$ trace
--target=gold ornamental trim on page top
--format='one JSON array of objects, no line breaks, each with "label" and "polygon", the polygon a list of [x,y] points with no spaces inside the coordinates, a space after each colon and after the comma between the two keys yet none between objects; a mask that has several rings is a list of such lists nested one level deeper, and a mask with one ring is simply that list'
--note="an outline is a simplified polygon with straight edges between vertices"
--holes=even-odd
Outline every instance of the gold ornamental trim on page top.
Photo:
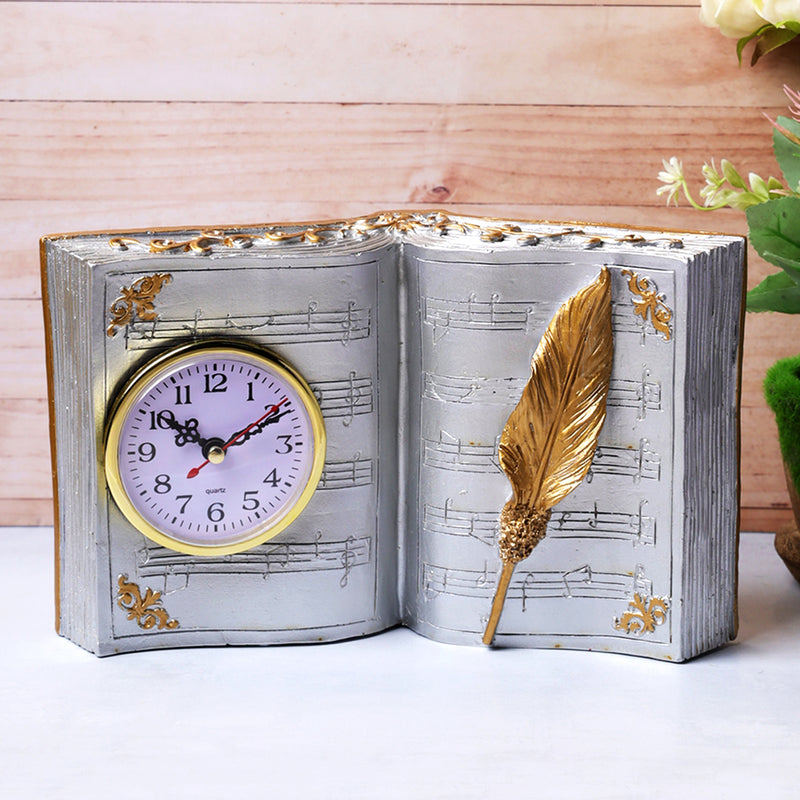
[{"label": "gold ornamental trim on page top", "polygon": [[631,244],[635,246],[656,246],[679,249],[684,245],[680,238],[665,235],[651,238],[633,232],[618,236],[608,236],[584,231],[580,226],[565,226],[558,230],[534,233],[519,224],[488,219],[478,221],[452,216],[444,212],[426,212],[396,211],[380,213],[373,216],[309,225],[280,225],[268,226],[257,232],[243,230],[206,229],[182,239],[152,238],[148,241],[140,240],[132,236],[116,237],[109,240],[109,246],[123,250],[134,248],[155,254],[185,253],[206,256],[218,250],[233,249],[246,249],[258,244],[274,245],[284,243],[315,245],[341,240],[365,238],[376,230],[403,233],[422,230],[443,236],[455,234],[478,234],[482,241],[493,243],[512,241],[521,246],[536,246],[545,241],[571,237],[580,238],[588,249],[601,247],[606,244]]}]

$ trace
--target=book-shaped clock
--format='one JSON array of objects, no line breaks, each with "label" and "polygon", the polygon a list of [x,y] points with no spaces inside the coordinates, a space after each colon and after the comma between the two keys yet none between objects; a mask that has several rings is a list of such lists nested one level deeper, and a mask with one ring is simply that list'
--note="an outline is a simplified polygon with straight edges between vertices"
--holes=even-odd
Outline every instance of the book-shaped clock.
[{"label": "book-shaped clock", "polygon": [[52,235],[41,240],[56,501],[58,630],[98,655],[160,647],[331,641],[405,625],[433,639],[460,644],[597,649],[683,661],[735,636],[738,505],[738,416],[744,241],[736,237],[478,219],[435,212],[398,212],[339,222],[226,229]]}]

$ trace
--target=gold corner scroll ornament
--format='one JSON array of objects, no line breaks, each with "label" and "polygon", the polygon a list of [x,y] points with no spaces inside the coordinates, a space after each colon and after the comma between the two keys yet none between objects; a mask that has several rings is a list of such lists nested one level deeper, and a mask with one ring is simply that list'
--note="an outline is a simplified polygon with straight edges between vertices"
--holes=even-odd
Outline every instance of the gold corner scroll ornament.
[{"label": "gold corner scroll ornament", "polygon": [[545,535],[552,508],[580,484],[590,468],[605,417],[613,353],[611,318],[611,281],[608,269],[604,267],[597,279],[563,304],[552,319],[532,358],[530,378],[502,433],[499,446],[500,463],[512,486],[513,495],[501,511],[498,541],[503,566],[483,640],[488,646],[493,641],[515,565],[529,556]]},{"label": "gold corner scroll ornament", "polygon": [[638,635],[654,632],[656,626],[663,624],[666,620],[669,604],[666,599],[657,597],[645,598],[637,593],[629,604],[629,611],[625,612],[620,618],[615,620],[614,629],[623,631],[627,634],[634,634]]},{"label": "gold corner scroll ornament", "polygon": [[669,323],[674,313],[664,303],[664,295],[658,293],[657,289],[647,277],[641,277],[636,273],[624,268],[620,274],[628,276],[628,286],[631,292],[640,299],[633,299],[634,309],[634,314],[639,316],[646,322],[649,314],[654,329],[663,334],[665,342],[671,340],[671,332]]},{"label": "gold corner scroll ornament", "polygon": [[164,284],[171,282],[173,276],[168,273],[154,273],[140,278],[128,287],[123,287],[120,291],[120,296],[110,305],[111,320],[106,331],[108,336],[114,336],[118,330],[136,319],[144,321],[153,321],[157,316],[154,306],[155,297],[161,290]]},{"label": "gold corner scroll ornament", "polygon": [[147,588],[143,597],[138,585],[129,581],[126,575],[119,575],[118,580],[118,594],[117,603],[119,607],[128,612],[127,620],[135,620],[139,627],[145,630],[150,630],[154,628],[158,630],[179,628],[178,620],[170,619],[167,611],[161,604],[161,593]]}]

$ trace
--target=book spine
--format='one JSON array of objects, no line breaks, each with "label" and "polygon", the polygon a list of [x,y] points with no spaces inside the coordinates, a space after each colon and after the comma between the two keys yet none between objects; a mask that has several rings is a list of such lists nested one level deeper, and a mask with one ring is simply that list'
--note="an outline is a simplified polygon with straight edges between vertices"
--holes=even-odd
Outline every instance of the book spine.
[{"label": "book spine", "polygon": [[740,341],[742,333],[742,303],[744,276],[742,242],[737,241],[698,257],[696,264],[689,270],[687,292],[687,364],[685,382],[686,407],[684,496],[685,506],[683,541],[683,612],[681,648],[683,658],[689,658],[724,644],[736,636],[736,608],[739,511],[739,437]]},{"label": "book spine", "polygon": [[46,246],[45,278],[47,287],[47,306],[52,398],[54,463],[58,476],[56,534],[56,585],[59,633],[93,652],[97,648],[97,594],[91,587],[97,586],[97,566],[95,542],[96,514],[96,486],[94,465],[97,459],[94,432],[94,412],[91,391],[91,337],[88,325],[90,298],[88,265],[50,243]]}]

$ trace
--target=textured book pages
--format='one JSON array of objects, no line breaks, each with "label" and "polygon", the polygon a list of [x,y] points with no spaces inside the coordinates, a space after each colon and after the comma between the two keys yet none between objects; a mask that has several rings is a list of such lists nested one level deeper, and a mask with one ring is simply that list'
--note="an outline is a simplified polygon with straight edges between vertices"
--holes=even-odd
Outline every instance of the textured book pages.
[{"label": "textured book pages", "polygon": [[[372,633],[400,623],[439,641],[480,645],[500,576],[498,517],[512,490],[497,458],[500,436],[531,374],[531,360],[545,330],[563,305],[602,274],[609,276],[613,351],[604,420],[586,477],[552,509],[543,540],[513,571],[494,639],[496,645],[598,649],[683,661],[735,637],[738,506],[738,402],[745,244],[741,238],[586,226],[506,222],[435,213],[398,212],[349,221],[225,230],[84,234],[45,237],[42,243],[57,501],[59,631],[98,655],[156,647],[325,641]],[[160,545],[134,527],[109,492],[102,459],[111,409],[127,380],[151,360],[183,344],[243,341],[287,361],[306,379],[324,419],[327,447],[319,483],[303,512],[277,536],[238,553],[195,555]],[[166,410],[176,431],[190,410],[179,388]],[[202,498],[212,522],[232,498],[210,495]],[[166,501],[187,505],[169,497],[167,476],[157,476]],[[221,491],[209,477],[194,493]]]}]

